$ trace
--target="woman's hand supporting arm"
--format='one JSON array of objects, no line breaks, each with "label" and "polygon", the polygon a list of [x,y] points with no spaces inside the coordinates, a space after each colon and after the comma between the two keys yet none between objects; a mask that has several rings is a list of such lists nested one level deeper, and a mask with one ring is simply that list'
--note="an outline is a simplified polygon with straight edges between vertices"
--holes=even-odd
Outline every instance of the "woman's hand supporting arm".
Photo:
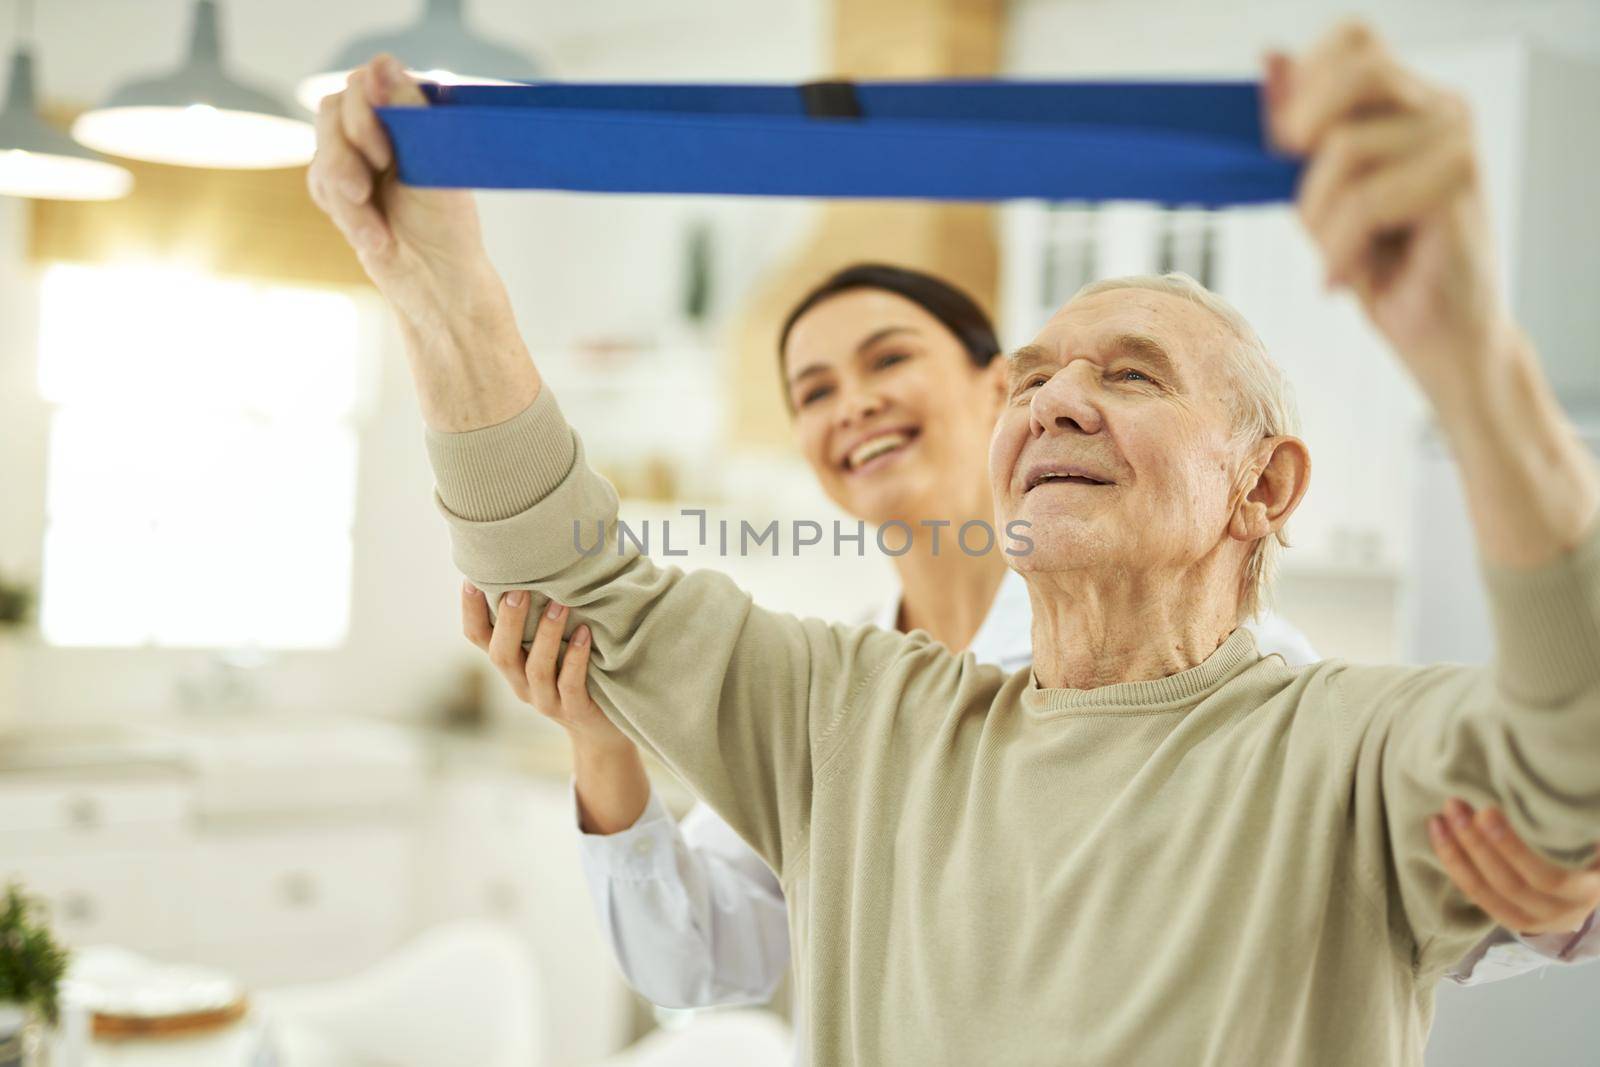
[{"label": "woman's hand supporting arm", "polygon": [[627,982],[653,1003],[680,1008],[767,1002],[788,969],[789,952],[786,904],[782,888],[768,867],[730,827],[702,804],[679,827],[653,793],[638,749],[608,718],[588,693],[589,643],[573,641],[562,655],[559,638],[566,609],[542,616],[529,653],[520,655],[528,608],[526,598],[508,599],[498,618],[492,620],[485,596],[469,583],[463,584],[463,631],[470,642],[488,654],[517,697],[563,728],[573,745],[574,795],[584,871],[601,926]]},{"label": "woman's hand supporting arm", "polygon": [[525,655],[521,647],[531,600],[524,592],[508,595],[498,619],[492,618],[485,595],[468,581],[463,586],[462,619],[466,639],[485,652],[519,699],[565,730],[572,747],[575,782],[582,831],[592,834],[616,834],[633,826],[644,812],[650,796],[650,784],[638,748],[607,717],[588,692],[589,642],[576,642],[561,656],[561,633],[568,613],[564,606],[552,602],[554,613],[548,610],[540,618],[530,650]]},{"label": "woman's hand supporting arm", "polygon": [[632,827],[643,813],[649,801],[651,786],[638,748],[624,737],[622,744],[614,748],[574,744],[573,757],[575,784],[582,830],[586,833],[606,835],[618,833]]}]

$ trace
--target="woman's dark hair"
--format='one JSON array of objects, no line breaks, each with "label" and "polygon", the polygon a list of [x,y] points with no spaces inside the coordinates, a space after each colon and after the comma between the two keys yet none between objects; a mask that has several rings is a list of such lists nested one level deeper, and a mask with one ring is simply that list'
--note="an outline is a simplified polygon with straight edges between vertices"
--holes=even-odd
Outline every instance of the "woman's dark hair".
[{"label": "woman's dark hair", "polygon": [[993,326],[985,312],[967,293],[935,276],[911,269],[878,263],[860,263],[845,268],[828,277],[803,297],[786,318],[779,335],[778,352],[781,368],[788,338],[796,322],[816,305],[838,294],[859,289],[877,289],[897,294],[919,305],[936,319],[961,343],[974,367],[985,368],[999,354],[1000,348]]}]

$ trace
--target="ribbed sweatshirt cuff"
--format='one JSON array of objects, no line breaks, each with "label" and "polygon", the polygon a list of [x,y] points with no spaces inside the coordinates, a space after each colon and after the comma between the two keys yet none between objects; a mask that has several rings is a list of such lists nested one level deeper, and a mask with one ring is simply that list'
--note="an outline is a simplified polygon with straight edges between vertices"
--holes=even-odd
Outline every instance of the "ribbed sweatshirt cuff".
[{"label": "ribbed sweatshirt cuff", "polygon": [[441,502],[455,515],[473,522],[494,522],[525,512],[553,491],[571,470],[577,452],[575,435],[562,415],[550,388],[542,386],[530,407],[502,423],[458,434],[425,429],[425,442]]},{"label": "ribbed sweatshirt cuff", "polygon": [[587,833],[582,828],[574,778],[569,788],[579,840],[580,857],[591,876],[606,880],[620,879],[631,881],[670,880],[677,878],[675,840],[678,834],[677,824],[652,787],[645,809],[631,826],[610,834]]},{"label": "ribbed sweatshirt cuff", "polygon": [[1548,564],[1530,570],[1485,564],[1484,573],[1497,637],[1497,675],[1506,695],[1534,706],[1553,707],[1565,704],[1582,692],[1600,687],[1600,523],[1597,519],[1577,547]]}]

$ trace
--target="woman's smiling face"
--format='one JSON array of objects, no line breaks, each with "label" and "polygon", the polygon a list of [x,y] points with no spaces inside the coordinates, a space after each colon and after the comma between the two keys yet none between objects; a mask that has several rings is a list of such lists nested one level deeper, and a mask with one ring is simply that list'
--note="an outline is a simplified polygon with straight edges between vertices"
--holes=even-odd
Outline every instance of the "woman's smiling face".
[{"label": "woman's smiling face", "polygon": [[1005,359],[997,358],[986,368],[975,367],[962,343],[934,316],[915,301],[884,289],[851,289],[822,300],[797,319],[788,335],[783,364],[798,444],[828,497],[851,515],[873,523],[966,517],[975,504],[981,514],[990,515],[986,482],[987,445],[1001,401]]}]

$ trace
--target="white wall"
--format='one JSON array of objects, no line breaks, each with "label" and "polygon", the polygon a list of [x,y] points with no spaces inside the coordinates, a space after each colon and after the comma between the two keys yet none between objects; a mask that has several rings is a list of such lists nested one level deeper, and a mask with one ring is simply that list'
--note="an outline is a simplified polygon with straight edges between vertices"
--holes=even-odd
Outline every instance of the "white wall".
[{"label": "white wall", "polygon": [[1473,42],[1488,38],[1521,37],[1561,52],[1600,58],[1600,6],[1588,0],[1284,0],[1277,2],[1147,0],[1133,5],[1112,0],[1010,0],[1005,63],[1009,73],[1039,77],[1070,77],[1198,74],[1224,76],[1257,75],[1261,55],[1270,48],[1298,49],[1306,46],[1342,17],[1360,17],[1370,22],[1395,46],[1407,50]]}]

